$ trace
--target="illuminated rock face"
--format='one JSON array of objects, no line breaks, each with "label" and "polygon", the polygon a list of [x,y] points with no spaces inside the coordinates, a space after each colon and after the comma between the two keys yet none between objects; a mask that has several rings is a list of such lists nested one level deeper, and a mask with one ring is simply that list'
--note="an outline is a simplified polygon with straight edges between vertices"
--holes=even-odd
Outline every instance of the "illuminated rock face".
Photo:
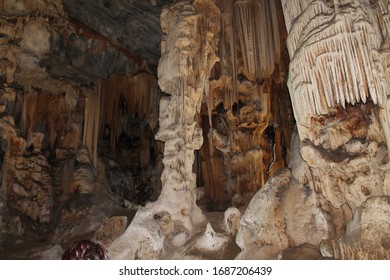
[{"label": "illuminated rock face", "polygon": [[[195,157],[194,152],[202,147],[203,141],[202,130],[196,122],[195,115],[200,112],[204,90],[207,90],[210,72],[216,61],[217,34],[220,30],[220,10],[210,1],[195,1],[192,8],[188,3],[183,2],[177,7],[164,10],[161,16],[162,31],[167,35],[162,42],[162,54],[159,65],[159,84],[161,89],[171,96],[162,99],[160,105],[160,129],[156,136],[157,139],[165,142],[163,163],[165,167],[162,176],[162,193],[159,199],[165,204],[179,206],[181,201],[185,203],[183,208],[174,209],[187,217],[179,218],[191,232],[192,224],[196,225],[203,221],[195,203],[194,190],[196,186],[195,175],[192,171]],[[178,200],[175,195],[179,195]]]},{"label": "illuminated rock face", "polygon": [[288,83],[292,102],[301,140],[307,137],[308,130],[315,125],[310,122],[318,116],[334,114],[346,106],[369,102],[377,105],[379,117],[388,147],[390,143],[388,103],[387,99],[389,83],[388,76],[389,43],[388,30],[388,5],[387,1],[344,0],[346,1],[282,1],[288,34],[287,43],[291,59]]}]

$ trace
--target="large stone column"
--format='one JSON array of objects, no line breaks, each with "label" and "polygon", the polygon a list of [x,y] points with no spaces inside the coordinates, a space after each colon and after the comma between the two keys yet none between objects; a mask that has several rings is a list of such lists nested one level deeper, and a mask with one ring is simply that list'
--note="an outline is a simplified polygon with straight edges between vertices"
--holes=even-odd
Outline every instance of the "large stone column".
[{"label": "large stone column", "polygon": [[162,192],[159,200],[162,204],[164,209],[169,205],[168,209],[173,219],[177,219],[183,224],[185,228],[191,231],[193,226],[202,222],[203,218],[199,208],[195,204],[194,190],[196,186],[196,177],[192,170],[195,158],[194,151],[199,149],[203,143],[202,128],[195,122],[195,114],[200,112],[203,94],[208,92],[208,82],[211,69],[217,60],[215,53],[217,49],[217,40],[216,35],[219,31],[220,10],[210,1],[196,1],[191,6],[188,1],[182,1],[171,7],[166,8],[161,15],[162,27],[164,36],[161,47],[162,55],[158,70],[160,88],[171,96],[163,97],[160,103],[160,129],[155,139],[165,142],[164,157],[163,162],[165,166],[162,176]]},{"label": "large stone column", "polygon": [[[377,152],[385,137],[388,148],[390,144],[390,126],[387,100],[389,91],[388,70],[388,12],[386,1],[350,0],[342,0],[326,1],[319,0],[315,1],[282,1],[288,34],[288,46],[291,59],[288,84],[301,141],[301,154],[311,168],[311,179],[316,190],[321,192],[336,208],[346,203],[354,210],[369,196],[388,194],[388,186],[383,183],[383,170],[387,170]],[[336,171],[342,162],[342,174]],[[371,147],[367,152],[365,147]]]},{"label": "large stone column", "polygon": [[132,223],[124,235],[113,243],[110,248],[111,257],[123,259],[130,258],[158,258],[164,242],[174,246],[181,246],[189,239],[199,226],[206,220],[195,202],[196,177],[192,170],[195,158],[194,151],[200,148],[203,142],[202,130],[195,120],[195,115],[200,112],[203,94],[208,94],[208,83],[210,70],[218,59],[215,54],[217,47],[217,34],[220,29],[220,11],[211,0],[197,0],[193,1],[180,1],[164,8],[161,17],[161,22],[163,33],[161,48],[162,53],[158,70],[159,86],[167,95],[162,98],[160,104],[160,128],[155,139],[165,142],[164,156],[163,160],[164,168],[162,175],[162,190],[159,199],[155,202],[138,211]]}]

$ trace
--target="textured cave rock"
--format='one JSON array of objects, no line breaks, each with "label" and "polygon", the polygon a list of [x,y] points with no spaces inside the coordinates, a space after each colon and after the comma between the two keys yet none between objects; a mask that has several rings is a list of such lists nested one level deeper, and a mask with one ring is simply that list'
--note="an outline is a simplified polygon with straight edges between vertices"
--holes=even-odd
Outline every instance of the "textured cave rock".
[{"label": "textured cave rock", "polygon": [[[63,248],[73,240],[87,236],[93,239],[93,235],[117,210],[131,219],[136,207],[123,192],[117,191],[123,187],[110,183],[105,172],[110,160],[106,158],[98,159],[98,138],[103,140],[104,128],[109,118],[114,138],[105,145],[112,154],[128,119],[143,118],[149,129],[141,131],[140,139],[142,144],[138,154],[143,164],[134,164],[139,175],[129,178],[134,179],[143,194],[145,186],[138,182],[147,182],[150,190],[141,198],[135,201],[136,205],[159,195],[158,175],[150,166],[155,158],[150,158],[150,151],[154,149],[158,152],[151,140],[158,118],[159,93],[154,76],[137,67],[143,66],[143,61],[95,31],[78,22],[70,22],[70,16],[60,1],[2,1],[0,11],[2,17],[0,26],[1,134],[2,162],[1,207],[0,258],[42,258],[28,251],[30,241],[43,250],[48,250],[47,256],[54,256],[59,244]],[[122,113],[113,120],[112,115],[121,105]],[[111,78],[115,82],[101,81],[116,74],[124,78]],[[116,95],[114,102],[107,103],[107,94]],[[105,115],[101,123],[100,114],[104,109]],[[125,110],[121,104],[126,102],[130,104]],[[120,163],[115,165],[114,169],[122,168]],[[115,238],[102,236],[108,241]],[[134,149],[138,148],[140,144],[135,144]]]},{"label": "textured cave rock", "polygon": [[289,85],[297,120],[304,123],[306,118],[314,114],[327,114],[330,108],[334,108],[336,104],[345,108],[345,104],[365,103],[369,96],[373,103],[383,107],[386,101],[386,91],[385,70],[380,60],[380,50],[382,39],[379,21],[377,13],[378,4],[372,4],[368,1],[334,1],[308,1],[303,6],[297,1],[282,1],[285,8],[286,23],[289,28],[288,48],[291,57]]},{"label": "textured cave rock", "polygon": [[[205,142],[200,151],[200,171],[204,179],[200,184],[205,186],[206,199],[211,200],[224,210],[232,203],[235,207],[245,207],[256,192],[263,187],[270,176],[279,168],[286,166],[290,155],[290,141],[294,123],[285,78],[288,62],[288,57],[284,39],[286,35],[281,6],[275,1],[221,1],[216,2],[221,12],[221,30],[219,38],[218,56],[220,60],[213,68],[205,98],[206,105],[201,112],[201,123],[205,136]],[[273,16],[264,17],[264,12]],[[265,58],[262,53],[270,53]],[[279,109],[283,107],[283,115]]]},{"label": "textured cave rock", "polygon": [[299,137],[295,133],[292,148],[293,152],[289,168],[282,170],[276,174],[267,182],[266,186],[255,195],[241,219],[241,223],[237,237],[237,242],[243,251],[236,257],[240,259],[277,259],[284,250],[301,246],[314,246],[319,254],[318,246],[322,240],[327,240],[343,236],[346,225],[352,216],[352,210],[346,205],[334,207],[311,183],[307,177],[310,172],[310,167],[303,159],[299,151],[300,142]]},{"label": "textured cave rock", "polygon": [[[127,2],[113,1],[103,2],[57,1],[36,0],[32,1],[16,1],[4,0],[2,13],[6,16],[21,16],[11,21],[5,21],[1,26],[2,41],[9,39],[11,52],[8,52],[7,58],[11,63],[3,73],[8,73],[7,77],[11,83],[17,65],[25,68],[46,70],[52,77],[62,79],[66,78],[78,82],[93,82],[99,79],[106,78],[116,73],[134,73],[139,68],[143,67],[155,73],[160,51],[160,42],[162,34],[159,22],[159,15],[164,1],[158,1],[154,6],[150,1]],[[16,49],[13,42],[20,43],[22,50]],[[121,11],[119,16],[116,11]],[[7,45],[2,44],[2,49]]]},{"label": "textured cave rock", "polygon": [[[181,246],[193,235],[194,227],[199,227],[205,220],[195,201],[196,180],[191,168],[194,162],[194,150],[199,149],[203,142],[201,129],[197,125],[195,121],[195,113],[200,110],[203,92],[211,69],[217,59],[215,55],[216,43],[214,38],[219,30],[219,9],[210,1],[195,1],[193,5],[186,1],[182,1],[172,6],[166,7],[161,16],[162,28],[166,36],[162,42],[162,54],[159,65],[159,84],[161,89],[170,95],[162,98],[160,102],[160,128],[155,138],[165,142],[163,163],[165,167],[162,173],[162,189],[159,199],[154,203],[148,205],[137,213],[132,223],[123,236],[113,242],[109,249],[112,258],[156,258],[160,254],[165,236],[172,240],[172,244],[177,247]],[[165,233],[160,230],[157,222],[152,219],[161,212],[172,224],[172,228]],[[141,229],[146,232],[140,236]],[[128,243],[126,250],[121,249]]]},{"label": "textured cave rock", "polygon": [[[198,175],[197,184],[204,184],[206,198],[229,205],[231,200],[238,206],[245,206],[253,195],[279,167],[283,167],[288,159],[289,141],[291,134],[293,122],[291,114],[281,116],[275,105],[285,99],[287,91],[283,79],[286,56],[282,56],[281,39],[284,28],[278,21],[264,20],[264,28],[254,31],[245,31],[252,37],[257,31],[262,37],[258,39],[255,53],[235,33],[251,22],[251,17],[241,10],[255,9],[259,13],[262,7],[250,2],[243,1],[236,5],[228,1],[218,1],[212,9],[216,11],[222,10],[223,14],[214,17],[214,25],[223,25],[222,33],[219,38],[209,33],[205,39],[211,40],[199,50],[214,51],[220,58],[213,68],[205,71],[200,68],[193,68],[195,64],[206,66],[196,49],[197,45],[192,37],[171,37],[183,30],[182,34],[202,36],[203,27],[197,32],[192,29],[192,24],[188,25],[177,11],[185,11],[188,17],[195,10],[185,0],[173,6],[165,8],[162,14],[162,28],[166,36],[162,43],[162,55],[159,66],[159,84],[162,90],[172,96],[163,97],[160,104],[160,129],[155,138],[165,141],[165,149],[163,161],[165,168],[162,174],[162,192],[157,202],[138,212],[133,223],[122,237],[109,248],[115,258],[157,258],[165,234],[165,242],[174,248],[183,245],[191,238],[192,223],[196,226],[197,207],[190,206],[195,201],[194,192],[195,182],[192,172],[192,165],[194,161]],[[260,54],[262,47],[272,50],[274,58],[257,72],[243,62],[244,55],[248,55],[247,62]],[[196,159],[191,150],[186,151],[182,149],[181,133],[185,133],[184,141],[187,149],[191,146],[191,141],[201,141],[201,135],[208,135]],[[137,229],[147,228],[147,232],[159,229],[154,225],[161,223],[160,219],[169,224],[170,231],[162,231],[164,235],[149,233],[140,241],[141,236]],[[282,10],[272,2],[265,2],[266,8],[276,16],[281,15]],[[196,247],[200,239],[208,240],[207,227],[203,236],[195,237],[187,248]],[[221,231],[235,235],[238,225],[227,225]],[[238,223],[240,214],[235,213],[226,223]],[[288,102],[281,102],[287,112],[290,108]],[[269,46],[265,42],[272,39],[276,45]],[[239,23],[233,26],[233,17],[240,19]],[[201,122],[202,132],[193,121]],[[221,246],[220,242],[209,240],[211,244]],[[180,203],[185,203],[180,213],[174,212],[180,209]],[[194,5],[196,10],[202,1],[198,1]],[[150,241],[153,236],[162,240]],[[181,166],[190,171],[182,172]],[[209,79],[206,73],[212,69]],[[197,43],[203,44],[203,40],[198,39]],[[129,249],[122,250],[126,243]],[[181,128],[184,122],[188,128]],[[157,216],[158,222],[151,220]],[[202,245],[204,250],[208,250],[206,245]],[[237,42],[239,48],[234,47]],[[200,149],[198,143],[195,148]]]},{"label": "textured cave rock", "polygon": [[389,196],[374,197],[376,196],[367,199],[355,212],[352,220],[347,225],[344,241],[339,252],[340,255],[335,256],[342,259],[370,259],[374,258],[389,259],[389,235],[388,231],[389,225],[389,220],[388,216],[389,212]]}]

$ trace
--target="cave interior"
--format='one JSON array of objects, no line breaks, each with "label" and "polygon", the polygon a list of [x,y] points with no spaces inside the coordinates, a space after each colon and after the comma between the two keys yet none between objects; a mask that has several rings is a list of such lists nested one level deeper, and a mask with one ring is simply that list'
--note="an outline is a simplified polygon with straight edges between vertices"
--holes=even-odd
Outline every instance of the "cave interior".
[{"label": "cave interior", "polygon": [[85,238],[100,242],[106,247],[111,259],[390,259],[390,170],[387,148],[390,141],[390,110],[387,102],[390,91],[390,0],[147,0],[0,0],[0,259],[60,259],[65,249],[73,242]]}]

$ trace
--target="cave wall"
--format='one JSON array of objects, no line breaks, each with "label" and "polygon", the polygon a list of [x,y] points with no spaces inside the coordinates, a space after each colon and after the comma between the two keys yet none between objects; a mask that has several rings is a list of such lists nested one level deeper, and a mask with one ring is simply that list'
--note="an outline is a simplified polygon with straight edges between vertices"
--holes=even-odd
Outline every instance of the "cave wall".
[{"label": "cave wall", "polygon": [[[1,148],[0,227],[0,259],[10,255],[8,249],[26,242],[45,242],[66,244],[76,238],[95,231],[111,217],[117,208],[126,210],[130,218],[135,213],[130,208],[158,198],[161,190],[161,181],[163,144],[155,142],[154,135],[157,130],[160,92],[152,65],[157,64],[156,55],[159,50],[134,53],[109,34],[101,34],[70,14],[69,2],[36,0],[32,1],[0,1],[0,42]],[[160,13],[162,3],[149,3],[140,5],[151,18]],[[160,34],[162,29],[147,25],[138,30],[151,29],[156,35]],[[113,219],[123,224],[123,218]],[[16,250],[15,254],[23,254],[23,250]]]},{"label": "cave wall", "polygon": [[[122,75],[115,75],[101,82],[100,87],[102,94],[100,98],[100,111],[97,130],[101,148],[98,152],[98,157],[103,160],[108,168],[107,173],[111,186],[115,185],[114,192],[128,192],[123,198],[138,204],[142,204],[149,200],[156,200],[161,192],[161,180],[163,151],[164,143],[154,140],[158,129],[159,100],[161,96],[161,91],[158,86],[155,76],[149,73],[141,71],[130,76]],[[129,181],[123,186],[122,180]],[[116,177],[122,172],[121,179]],[[94,98],[99,98],[95,91]]]}]

